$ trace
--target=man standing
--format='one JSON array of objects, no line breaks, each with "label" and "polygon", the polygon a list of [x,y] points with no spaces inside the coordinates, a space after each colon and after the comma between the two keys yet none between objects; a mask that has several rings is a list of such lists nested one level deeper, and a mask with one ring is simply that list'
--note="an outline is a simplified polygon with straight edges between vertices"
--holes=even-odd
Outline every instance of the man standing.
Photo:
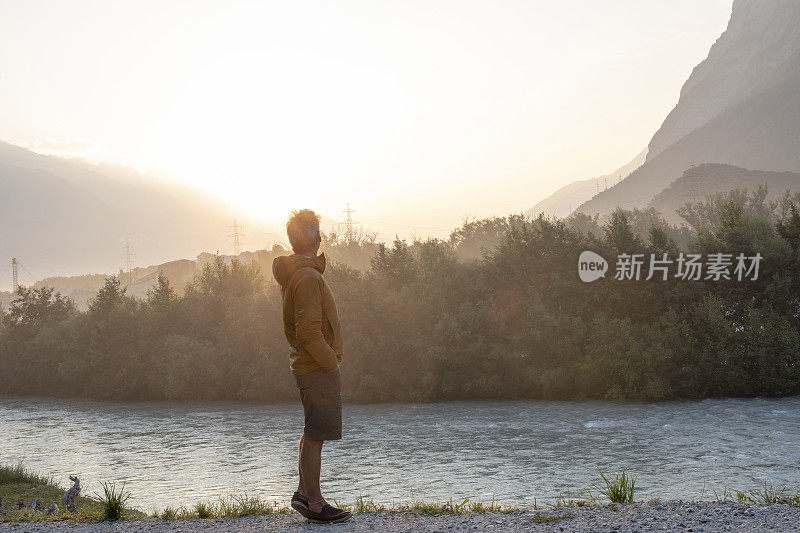
[{"label": "man standing", "polygon": [[311,522],[332,523],[347,521],[352,515],[348,512],[329,505],[322,496],[320,485],[321,453],[324,441],[341,439],[342,432],[340,363],[342,355],[342,340],[336,305],[332,292],[322,276],[326,265],[325,254],[317,255],[321,242],[319,226],[320,217],[311,210],[292,211],[287,226],[287,234],[294,253],[288,256],[277,257],[273,262],[273,275],[281,287],[285,333],[290,346],[290,368],[295,376],[304,410],[305,426],[298,448],[299,485],[291,500],[291,506]]}]

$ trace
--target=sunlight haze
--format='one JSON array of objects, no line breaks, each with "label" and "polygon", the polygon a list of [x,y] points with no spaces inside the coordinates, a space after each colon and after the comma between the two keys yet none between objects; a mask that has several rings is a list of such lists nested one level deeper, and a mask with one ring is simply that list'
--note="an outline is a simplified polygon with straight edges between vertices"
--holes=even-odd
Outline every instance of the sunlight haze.
[{"label": "sunlight haze", "polygon": [[0,113],[0,139],[39,151],[125,163],[142,170],[153,166],[221,197],[276,229],[291,208],[312,207],[331,219],[340,219],[348,201],[357,212],[356,219],[386,235],[446,235],[466,216],[500,216],[525,210],[570,181],[600,176],[628,162],[642,150],[677,100],[682,83],[725,28],[731,9],[731,0],[608,0],[516,2],[134,2],[0,2],[0,96],[5,103]]}]

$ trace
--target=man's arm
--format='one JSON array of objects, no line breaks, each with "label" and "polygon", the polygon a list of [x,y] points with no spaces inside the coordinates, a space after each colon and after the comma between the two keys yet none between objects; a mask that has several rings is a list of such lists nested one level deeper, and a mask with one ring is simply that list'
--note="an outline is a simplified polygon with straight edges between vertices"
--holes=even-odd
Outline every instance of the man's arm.
[{"label": "man's arm", "polygon": [[297,283],[294,292],[295,322],[297,341],[315,360],[326,372],[335,371],[338,367],[338,359],[334,350],[329,346],[322,333],[322,297],[323,291],[322,280],[316,277],[306,276],[301,276]]}]

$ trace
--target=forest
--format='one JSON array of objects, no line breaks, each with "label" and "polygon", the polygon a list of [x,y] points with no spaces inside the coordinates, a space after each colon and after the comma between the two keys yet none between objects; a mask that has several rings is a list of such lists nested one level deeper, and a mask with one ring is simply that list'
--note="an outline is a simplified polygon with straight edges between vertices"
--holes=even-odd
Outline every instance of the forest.
[{"label": "forest", "polygon": [[[714,397],[785,396],[800,392],[800,197],[787,194],[768,202],[765,187],[754,191],[734,190],[679,209],[687,225],[671,227],[652,209],[615,210],[606,220],[579,214],[562,220],[516,216],[467,221],[446,239],[400,240],[384,245],[367,239],[347,243],[341,236],[327,235],[322,248],[331,258],[325,275],[337,299],[345,343],[342,371],[345,402],[427,402],[468,399],[518,399],[654,401]],[[298,393],[288,366],[288,349],[282,328],[280,290],[270,274],[253,265],[216,256],[183,290],[175,290],[163,275],[143,299],[127,295],[118,278],[109,277],[84,312],[51,288],[20,288],[11,306],[0,311],[0,394],[131,400],[229,400],[273,402],[296,400]],[[588,284],[578,279],[577,260],[583,250],[591,250],[610,260],[619,254],[738,253],[762,255],[758,280],[684,280],[671,275],[668,280],[615,280],[611,275]]]}]

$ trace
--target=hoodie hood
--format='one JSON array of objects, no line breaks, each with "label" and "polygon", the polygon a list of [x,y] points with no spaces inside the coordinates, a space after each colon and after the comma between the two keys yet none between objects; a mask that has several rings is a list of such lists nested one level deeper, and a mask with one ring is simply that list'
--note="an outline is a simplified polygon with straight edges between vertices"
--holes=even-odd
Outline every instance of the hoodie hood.
[{"label": "hoodie hood", "polygon": [[326,265],[326,257],[323,253],[314,258],[310,258],[303,255],[295,254],[277,257],[273,260],[272,271],[275,279],[281,287],[285,287],[293,275],[302,267],[311,267],[318,271],[320,274],[324,273]]}]

